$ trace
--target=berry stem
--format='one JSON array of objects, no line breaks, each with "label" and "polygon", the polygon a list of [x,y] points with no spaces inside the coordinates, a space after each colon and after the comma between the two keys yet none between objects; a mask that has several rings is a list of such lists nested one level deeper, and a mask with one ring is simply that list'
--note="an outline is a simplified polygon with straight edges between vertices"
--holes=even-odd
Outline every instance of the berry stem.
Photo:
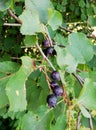
[{"label": "berry stem", "polygon": [[50,35],[46,26],[44,26],[45,28],[46,33],[48,38],[50,42],[50,44],[53,48],[53,45]]},{"label": "berry stem", "polygon": [[81,111],[79,111],[76,123],[76,130],[79,130],[80,126],[80,123]]},{"label": "berry stem", "polygon": [[67,94],[66,90],[64,86],[64,84],[62,84],[62,86],[64,93],[63,95],[64,99],[68,106],[70,106],[70,100]]},{"label": "berry stem", "polygon": [[41,48],[37,42],[36,45],[38,49],[42,55],[45,60],[46,58],[46,60],[54,71],[56,70],[52,63],[50,61],[43,52]]},{"label": "berry stem", "polygon": [[72,73],[74,77],[78,80],[81,85],[82,87],[84,83],[84,81],[80,76],[75,73]]}]

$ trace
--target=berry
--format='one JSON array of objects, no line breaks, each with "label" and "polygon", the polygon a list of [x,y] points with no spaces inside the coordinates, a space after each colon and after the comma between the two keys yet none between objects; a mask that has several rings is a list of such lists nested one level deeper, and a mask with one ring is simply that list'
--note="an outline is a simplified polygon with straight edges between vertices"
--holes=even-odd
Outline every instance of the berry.
[{"label": "berry", "polygon": [[53,55],[54,49],[53,47],[49,47],[48,49],[47,47],[47,55]]},{"label": "berry", "polygon": [[49,47],[43,50],[43,51],[46,56],[51,56],[56,54],[56,52],[53,47]]},{"label": "berry", "polygon": [[61,80],[59,72],[55,71],[54,70],[51,74],[51,78],[54,80],[56,80],[60,81]]},{"label": "berry", "polygon": [[57,103],[57,97],[53,94],[51,94],[47,96],[47,102],[49,107],[52,108],[50,107],[55,107]]},{"label": "berry", "polygon": [[46,48],[50,46],[49,40],[45,40],[43,43],[43,46]]},{"label": "berry", "polygon": [[51,81],[50,84],[52,90],[57,86],[59,86],[58,83],[54,82],[56,81]]},{"label": "berry", "polygon": [[58,86],[57,86],[53,89],[53,93],[57,96],[63,96],[63,91],[62,87]]}]

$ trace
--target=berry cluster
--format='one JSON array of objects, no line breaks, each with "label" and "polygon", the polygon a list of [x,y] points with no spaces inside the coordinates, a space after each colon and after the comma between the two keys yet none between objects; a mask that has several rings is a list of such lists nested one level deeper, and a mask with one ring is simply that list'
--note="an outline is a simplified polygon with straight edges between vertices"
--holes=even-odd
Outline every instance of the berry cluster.
[{"label": "berry cluster", "polygon": [[[50,83],[50,87],[53,93],[48,95],[47,98],[47,102],[50,108],[51,107],[55,107],[57,103],[57,97],[59,96],[63,96],[63,91],[62,87],[60,87],[58,83],[55,81],[61,81],[60,75],[59,72],[55,71],[53,71],[50,76],[51,76],[52,80]],[[56,53],[54,49],[54,47],[51,47],[49,41],[47,40],[46,39],[43,43],[43,47],[45,48],[44,53],[47,57],[50,56],[57,54]]]},{"label": "berry cluster", "polygon": [[55,107],[57,103],[57,97],[59,96],[63,96],[63,91],[62,87],[60,87],[58,83],[55,81],[60,81],[61,80],[60,75],[57,71],[53,71],[51,74],[51,78],[54,80],[50,82],[50,86],[53,93],[47,96],[47,102],[50,107]]},{"label": "berry cluster", "polygon": [[43,50],[44,54],[48,57],[49,56],[55,55],[56,54],[56,50],[55,52],[54,47],[51,47],[49,41],[50,40],[46,40],[43,42],[43,47],[46,49]]}]

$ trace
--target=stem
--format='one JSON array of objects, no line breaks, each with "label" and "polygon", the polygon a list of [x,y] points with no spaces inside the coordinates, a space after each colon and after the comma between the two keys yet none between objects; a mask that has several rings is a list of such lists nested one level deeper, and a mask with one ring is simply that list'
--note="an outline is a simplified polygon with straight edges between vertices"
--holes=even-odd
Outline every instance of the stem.
[{"label": "stem", "polygon": [[67,32],[68,32],[72,33],[73,31],[61,26],[59,26],[59,28],[66,31]]},{"label": "stem", "polygon": [[11,11],[13,10],[8,9],[8,12],[12,18],[13,17],[18,23],[22,24],[22,21]]},{"label": "stem", "polygon": [[18,26],[16,27],[21,26],[21,24],[13,23],[4,23],[3,26],[16,26],[14,27]]},{"label": "stem", "polygon": [[54,71],[57,70],[55,68],[48,58],[46,57],[38,43],[36,43],[36,45],[38,49],[42,55],[45,60],[46,58],[46,60]]},{"label": "stem", "polygon": [[71,110],[69,105],[68,108],[68,130],[71,130]]},{"label": "stem", "polygon": [[74,77],[78,80],[81,85],[82,87],[84,83],[84,80],[78,75],[74,73],[72,73]]},{"label": "stem", "polygon": [[53,45],[50,35],[46,26],[44,26],[49,40],[50,41],[50,45],[53,46]]},{"label": "stem", "polygon": [[90,130],[94,130],[92,120],[92,119],[90,114],[89,122],[90,126]]},{"label": "stem", "polygon": [[80,124],[81,111],[78,113],[78,115],[76,125],[76,130],[79,130]]},{"label": "stem", "polygon": [[64,93],[63,95],[66,103],[67,103],[68,106],[70,106],[70,100],[67,94],[64,84],[62,84],[62,86]]}]

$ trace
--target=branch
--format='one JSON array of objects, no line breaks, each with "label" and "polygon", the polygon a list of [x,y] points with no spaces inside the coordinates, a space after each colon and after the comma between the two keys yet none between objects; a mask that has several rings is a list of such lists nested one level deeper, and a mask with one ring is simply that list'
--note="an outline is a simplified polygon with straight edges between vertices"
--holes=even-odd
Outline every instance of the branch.
[{"label": "branch", "polygon": [[[67,32],[71,32],[69,33],[75,32],[71,30],[66,28],[67,27],[59,26],[59,28],[66,31]],[[89,38],[93,38],[92,39],[96,40],[96,37],[93,35],[88,35],[85,37]]]},{"label": "branch", "polygon": [[94,130],[92,120],[92,119],[90,114],[89,122],[90,126],[90,130]]},{"label": "branch", "polygon": [[74,77],[78,80],[81,85],[82,87],[84,83],[84,80],[78,75],[74,73],[72,73]]},{"label": "branch", "polygon": [[78,113],[78,115],[76,123],[76,130],[79,130],[80,124],[81,111]]},{"label": "branch", "polygon": [[50,61],[45,55],[38,43],[36,43],[36,45],[38,49],[42,55],[45,60],[46,58],[46,60],[49,64],[53,70],[57,70],[55,68]]},{"label": "branch", "polygon": [[59,28],[66,31],[67,32],[68,32],[72,33],[73,31],[62,26],[59,26]]},{"label": "branch", "polygon": [[16,27],[21,26],[21,24],[13,23],[4,23],[3,26],[16,26],[14,27],[18,26]]},{"label": "branch", "polygon": [[8,10],[8,14],[9,12],[10,16],[14,18],[18,23],[22,24],[22,21],[12,12],[9,8]]},{"label": "branch", "polygon": [[44,26],[45,28],[45,30],[47,34],[47,36],[50,42],[50,45],[53,46],[53,45],[50,35],[46,26]]}]

